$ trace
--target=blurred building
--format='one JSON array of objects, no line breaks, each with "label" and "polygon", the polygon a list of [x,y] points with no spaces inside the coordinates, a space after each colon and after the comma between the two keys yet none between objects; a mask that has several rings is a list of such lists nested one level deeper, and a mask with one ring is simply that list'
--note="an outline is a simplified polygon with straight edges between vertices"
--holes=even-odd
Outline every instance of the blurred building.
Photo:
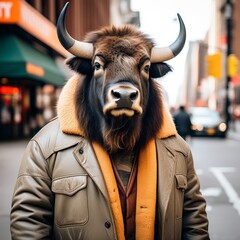
[{"label": "blurred building", "polygon": [[236,119],[240,119],[240,69],[239,65],[240,57],[240,16],[239,11],[240,13],[240,1],[233,1],[233,14],[232,22],[233,20],[232,39],[232,53],[235,54],[238,60],[237,72],[236,76],[232,77],[231,79],[230,86],[231,91],[232,89],[232,94],[230,94],[231,106],[231,113],[233,118]]},{"label": "blurred building", "polygon": [[[0,3],[0,139],[10,139],[33,136],[45,123],[55,116],[55,109],[56,101],[63,85],[67,79],[71,74],[64,64],[64,60],[71,55],[60,45],[56,33],[56,22],[62,8],[67,1],[63,0],[1,0]],[[103,26],[111,24],[125,24],[129,23],[139,25],[139,16],[137,12],[132,12],[130,8],[130,0],[70,0],[69,10],[67,17],[67,27],[70,34],[78,40],[82,40],[86,32],[95,30]]]},{"label": "blurred building", "polygon": [[[222,115],[226,117],[226,111],[232,112],[232,110],[235,106],[240,104],[240,74],[239,69],[236,63],[232,64],[229,60],[229,55],[230,55],[237,59],[240,59],[240,14],[240,1],[226,0],[211,0],[211,11],[212,9],[211,24],[208,33],[202,41],[190,42],[189,46],[189,50],[186,63],[185,76],[185,89],[187,89],[182,96],[181,101],[186,103],[190,106],[206,106],[219,111]],[[236,72],[229,75],[229,67],[231,72]],[[192,91],[193,88],[196,91]]]}]

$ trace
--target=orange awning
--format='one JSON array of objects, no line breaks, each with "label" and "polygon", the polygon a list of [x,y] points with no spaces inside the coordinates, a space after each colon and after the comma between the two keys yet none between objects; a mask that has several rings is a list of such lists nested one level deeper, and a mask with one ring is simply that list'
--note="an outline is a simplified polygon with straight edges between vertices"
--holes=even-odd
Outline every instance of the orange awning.
[{"label": "orange awning", "polygon": [[65,57],[69,56],[69,53],[63,48],[58,39],[56,30],[56,26],[43,16],[39,12],[26,2],[22,0],[0,0],[0,24],[15,24],[17,25],[41,41],[53,49],[60,54]]}]

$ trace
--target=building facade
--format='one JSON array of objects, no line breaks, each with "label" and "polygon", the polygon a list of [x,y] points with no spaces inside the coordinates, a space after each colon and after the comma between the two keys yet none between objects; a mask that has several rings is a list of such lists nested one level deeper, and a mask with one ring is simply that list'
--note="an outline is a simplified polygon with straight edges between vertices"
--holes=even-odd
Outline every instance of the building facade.
[{"label": "building facade", "polygon": [[[55,115],[55,106],[62,87],[71,74],[64,63],[65,59],[71,55],[61,46],[58,40],[56,30],[56,22],[61,10],[67,1],[65,0],[1,0],[0,3],[0,115],[0,140],[29,137],[36,133],[39,129]],[[130,0],[70,0],[69,9],[67,16],[67,28],[69,33],[76,39],[83,40],[86,33],[107,25],[129,23],[139,24],[139,18],[138,13],[130,11]]]},{"label": "building facade", "polygon": [[206,106],[220,112],[223,118],[230,120],[236,118],[238,112],[238,118],[240,118],[240,76],[239,67],[236,66],[234,76],[230,76],[229,69],[233,67],[229,61],[229,55],[233,55],[236,59],[240,59],[240,17],[239,13],[240,9],[240,1],[226,0],[210,0],[211,14],[211,21],[208,32],[203,40],[190,43],[188,55],[186,62],[186,72],[185,70],[186,80],[185,85],[186,91],[184,96],[182,97],[189,106]]}]

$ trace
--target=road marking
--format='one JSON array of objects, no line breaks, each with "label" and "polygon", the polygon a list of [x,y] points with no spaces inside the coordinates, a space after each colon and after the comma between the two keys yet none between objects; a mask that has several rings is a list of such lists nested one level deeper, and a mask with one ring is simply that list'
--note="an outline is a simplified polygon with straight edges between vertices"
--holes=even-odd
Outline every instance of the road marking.
[{"label": "road marking", "polygon": [[198,169],[197,168],[196,173],[198,176],[203,175],[203,170],[202,169]]},{"label": "road marking", "polygon": [[229,202],[233,204],[233,206],[237,211],[240,216],[240,199],[237,193],[230,183],[224,175],[223,172],[235,172],[236,169],[232,167],[213,167],[209,169],[215,176],[223,188],[225,192],[229,199]]},{"label": "road marking", "polygon": [[206,211],[208,212],[212,211],[212,206],[208,205],[206,207]]},{"label": "road marking", "polygon": [[220,188],[216,188],[212,187],[213,188],[207,188],[202,190],[202,195],[206,197],[206,196],[208,197],[212,197],[210,196],[215,197],[216,197],[220,196],[221,192],[222,192]]}]

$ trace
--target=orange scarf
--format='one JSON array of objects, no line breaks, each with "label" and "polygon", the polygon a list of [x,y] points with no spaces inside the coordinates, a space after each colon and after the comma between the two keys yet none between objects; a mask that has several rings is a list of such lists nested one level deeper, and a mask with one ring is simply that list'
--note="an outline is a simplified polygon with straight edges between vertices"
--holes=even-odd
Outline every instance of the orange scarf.
[{"label": "orange scarf", "polygon": [[[153,240],[154,238],[155,215],[156,201],[157,167],[156,150],[155,141],[152,139],[145,148],[140,151],[138,162],[137,185],[137,191],[136,214],[136,239],[143,240]],[[120,199],[117,185],[110,159],[106,151],[97,143],[93,143],[93,147],[95,152],[103,174],[108,192],[111,206],[113,213],[117,234],[118,240],[125,240],[124,231],[124,227]]]}]

